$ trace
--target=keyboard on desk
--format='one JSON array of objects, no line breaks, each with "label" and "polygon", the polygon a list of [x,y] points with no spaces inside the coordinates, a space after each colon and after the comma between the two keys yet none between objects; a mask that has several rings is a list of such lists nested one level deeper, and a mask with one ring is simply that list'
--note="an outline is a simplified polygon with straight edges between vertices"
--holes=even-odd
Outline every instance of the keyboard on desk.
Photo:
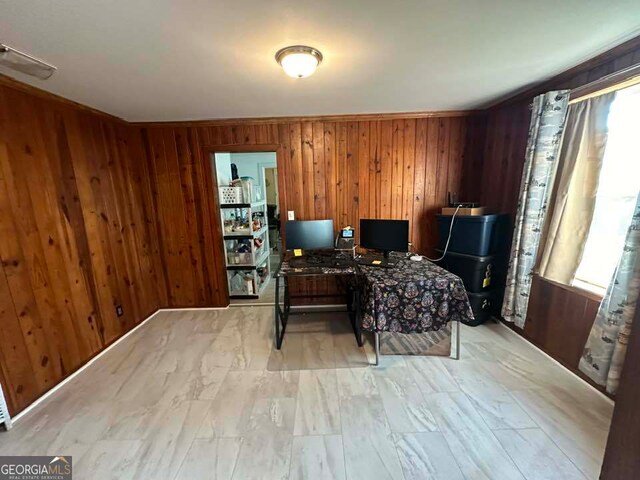
[{"label": "keyboard on desk", "polygon": [[347,268],[353,266],[353,259],[351,258],[342,257],[338,254],[331,252],[319,252],[315,253],[311,252],[298,257],[292,256],[289,259],[289,265],[293,268]]},{"label": "keyboard on desk", "polygon": [[385,258],[381,256],[377,255],[362,255],[356,259],[356,263],[359,265],[375,267],[382,268],[393,268],[398,264],[397,260],[393,259]]}]

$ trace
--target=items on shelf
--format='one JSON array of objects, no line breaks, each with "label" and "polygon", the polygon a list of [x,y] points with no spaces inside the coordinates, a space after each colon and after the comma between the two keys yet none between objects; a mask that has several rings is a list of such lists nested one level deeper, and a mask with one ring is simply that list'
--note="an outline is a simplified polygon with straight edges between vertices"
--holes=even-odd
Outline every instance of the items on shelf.
[{"label": "items on shelf", "polygon": [[230,293],[234,295],[252,295],[256,294],[255,282],[251,272],[243,271],[236,271],[234,272],[230,272],[229,284],[230,288]]},{"label": "items on shelf", "polygon": [[244,177],[230,182],[228,186],[219,186],[219,197],[221,205],[230,204],[235,204],[261,202],[263,200],[262,189],[255,184],[255,180],[250,177]]},{"label": "items on shelf", "polygon": [[248,214],[243,215],[242,210],[247,210],[239,208],[234,211],[225,212],[223,218],[224,234],[249,234],[251,230],[250,229]]},{"label": "items on shelf", "polygon": [[269,248],[266,205],[266,201],[256,201],[249,203],[220,204],[220,211],[224,234],[224,241],[229,289],[231,298],[246,297],[258,297],[269,281]]},{"label": "items on shelf", "polygon": [[237,204],[243,202],[242,189],[241,187],[229,186],[220,186],[219,189],[219,196],[221,204]]},{"label": "items on shelf", "polygon": [[263,266],[265,267],[261,267],[257,268],[257,272],[259,279],[259,283],[261,287],[268,279],[269,274],[269,270],[267,266]]},{"label": "items on shelf", "polygon": [[225,245],[227,253],[227,264],[232,265],[236,265],[240,264],[251,265],[253,261],[253,254],[251,248],[251,239],[243,239],[241,240],[226,240]]},{"label": "items on shelf", "polygon": [[255,293],[255,289],[254,280],[251,275],[246,275],[243,277],[244,287],[244,291],[245,291],[250,295]]}]

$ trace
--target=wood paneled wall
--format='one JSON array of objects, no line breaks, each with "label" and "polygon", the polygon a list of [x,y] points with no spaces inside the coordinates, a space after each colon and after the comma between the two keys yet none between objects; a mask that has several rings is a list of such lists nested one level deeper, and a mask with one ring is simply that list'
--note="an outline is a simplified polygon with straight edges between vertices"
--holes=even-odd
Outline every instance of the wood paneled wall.
[{"label": "wood paneled wall", "polygon": [[228,305],[228,300],[219,216],[211,197],[214,193],[208,156],[203,155],[201,136],[197,130],[185,127],[135,129],[145,148],[151,186],[151,207],[158,219],[155,234],[159,240],[161,262],[164,267],[167,302],[163,306],[180,307],[216,307]]},{"label": "wood paneled wall", "polygon": [[527,319],[524,329],[524,335],[554,358],[581,376],[585,378],[577,369],[578,363],[600,304],[600,299],[597,295],[582,291],[575,288],[554,283],[536,275],[533,279]]},{"label": "wood paneled wall", "polygon": [[[480,197],[483,204],[498,212],[509,213],[514,217],[516,211],[530,120],[530,105],[534,96],[551,90],[576,88],[633,65],[640,63],[640,36],[555,77],[488,110],[486,137],[482,168],[482,184]],[[580,375],[577,368],[586,337],[593,323],[599,302],[589,293],[558,285],[535,276],[531,292],[527,322],[524,332],[516,327],[516,331],[523,334],[547,353]]]},{"label": "wood paneled wall", "polygon": [[[417,251],[432,254],[437,241],[435,215],[445,203],[448,190],[472,199],[477,189],[476,175],[482,152],[484,118],[478,114],[425,118],[399,118],[384,120],[289,121],[216,125],[148,126],[139,130],[146,145],[152,179],[162,253],[166,271],[170,306],[224,305],[226,300],[226,282],[218,216],[215,206],[204,201],[212,190],[207,153],[209,148],[239,147],[277,149],[281,211],[295,210],[297,220],[333,218],[336,228],[347,225],[358,226],[360,218],[402,218],[410,220],[410,237]],[[343,301],[336,297],[335,283],[324,278],[306,282],[296,282],[292,293],[299,297],[311,292],[329,295],[325,302]]]},{"label": "wood paneled wall", "polygon": [[614,410],[600,477],[601,480],[632,480],[637,478],[640,467],[640,409],[638,409],[638,398],[640,398],[640,298],[637,303],[630,337],[627,349],[627,353],[620,380],[616,403]]},{"label": "wood paneled wall", "polygon": [[[155,228],[154,212],[147,208],[150,188],[139,136],[123,122],[79,108],[69,103],[49,99],[0,84],[0,374],[11,412],[19,411],[163,304],[166,296]],[[124,314],[117,318],[115,305],[122,305]]]}]

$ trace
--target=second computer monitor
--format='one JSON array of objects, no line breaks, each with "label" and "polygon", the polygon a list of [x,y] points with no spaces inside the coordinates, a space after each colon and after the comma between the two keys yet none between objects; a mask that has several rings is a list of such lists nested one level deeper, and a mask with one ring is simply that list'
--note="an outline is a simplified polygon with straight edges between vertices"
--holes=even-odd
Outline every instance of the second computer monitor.
[{"label": "second computer monitor", "polygon": [[299,249],[303,249],[307,250],[316,249],[330,249],[334,248],[334,233],[333,220],[315,220],[311,221],[289,221],[286,223],[285,236],[286,250]]},{"label": "second computer monitor", "polygon": [[409,224],[408,220],[392,220],[360,219],[360,246],[369,249],[381,250],[387,258],[389,251],[397,251],[404,252],[408,251],[409,231]]}]

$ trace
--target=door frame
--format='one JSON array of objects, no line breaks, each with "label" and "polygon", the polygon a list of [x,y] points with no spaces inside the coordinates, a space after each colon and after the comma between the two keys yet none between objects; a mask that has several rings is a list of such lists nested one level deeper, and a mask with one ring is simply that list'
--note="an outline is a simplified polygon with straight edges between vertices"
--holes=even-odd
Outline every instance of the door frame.
[{"label": "door frame", "polygon": [[[214,265],[219,284],[222,283],[226,301],[226,306],[230,305],[228,281],[226,273],[223,240],[223,231],[219,214],[220,208],[217,175],[211,164],[211,155],[218,153],[250,153],[271,152],[276,154],[276,167],[279,172],[285,172],[281,160],[284,156],[283,147],[279,144],[253,144],[249,145],[227,144],[201,144],[202,154],[201,160],[204,164],[205,178],[208,192],[207,201],[213,218],[211,222],[211,232],[214,245],[214,257],[221,260]],[[283,213],[286,203],[286,198],[283,178],[285,176],[278,174],[278,188],[281,230],[283,226]]]}]

